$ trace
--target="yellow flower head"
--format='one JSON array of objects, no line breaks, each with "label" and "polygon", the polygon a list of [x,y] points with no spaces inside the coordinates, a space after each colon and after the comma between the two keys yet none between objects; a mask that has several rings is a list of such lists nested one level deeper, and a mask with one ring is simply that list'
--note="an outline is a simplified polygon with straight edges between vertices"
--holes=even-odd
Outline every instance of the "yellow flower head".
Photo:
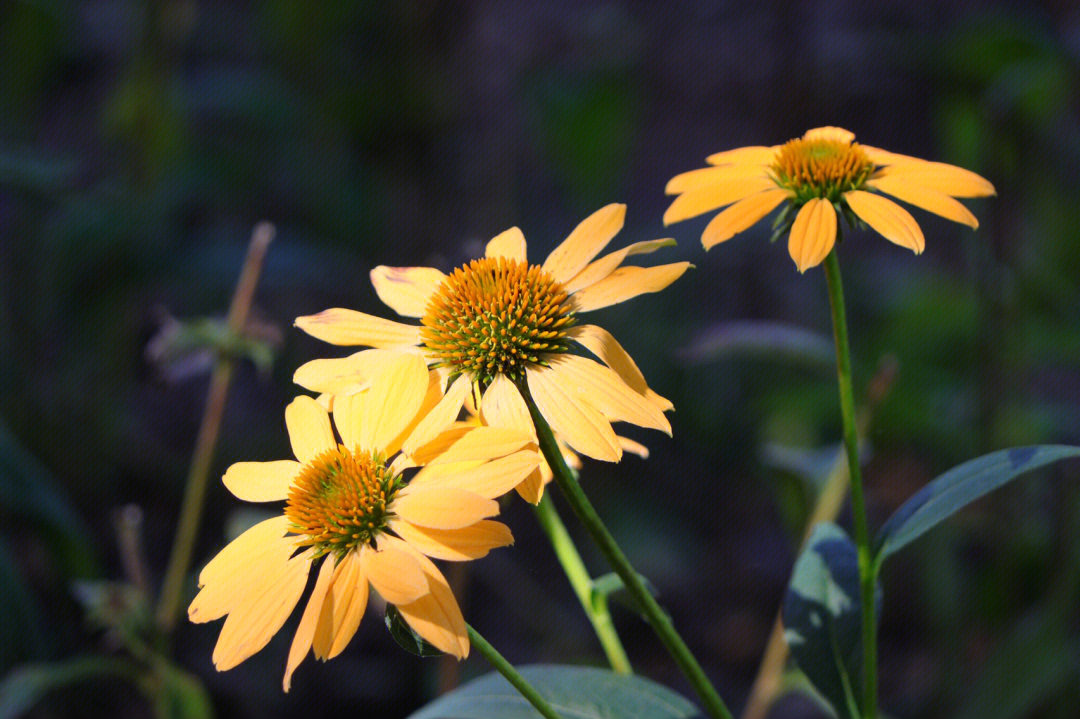
[{"label": "yellow flower head", "polygon": [[854,134],[838,127],[821,127],[777,147],[749,146],[708,156],[709,167],[674,176],[666,187],[667,194],[678,195],[663,217],[666,225],[727,206],[706,227],[701,239],[706,250],[747,229],[784,202],[788,203],[777,223],[779,235],[790,228],[789,251],[800,273],[821,263],[832,249],[837,237],[837,212],[843,213],[853,225],[858,219],[892,242],[921,254],[926,244],[920,227],[904,208],[877,193],[884,193],[945,218],[977,228],[978,222],[971,212],[954,198],[982,197],[996,194],[992,185],[979,175],[955,166],[892,153],[854,142]]},{"label": "yellow flower head", "polygon": [[[626,206],[612,203],[583,220],[540,266],[527,261],[525,236],[515,226],[489,241],[485,255],[447,274],[432,268],[375,267],[370,276],[380,299],[402,316],[419,318],[419,324],[404,324],[341,308],[297,318],[296,325],[314,337],[336,345],[377,347],[337,360],[315,360],[297,369],[295,382],[314,391],[338,396],[363,385],[363,378],[385,360],[376,352],[421,352],[427,363],[452,381],[446,397],[458,397],[457,411],[471,394],[485,425],[517,428],[536,436],[522,393],[526,389],[555,433],[575,451],[605,461],[619,461],[624,449],[641,452],[641,446],[615,436],[611,423],[619,420],[672,433],[664,413],[673,405],[650,389],[632,359],[608,332],[597,326],[579,323],[579,314],[665,288],[690,267],[687,261],[651,267],[621,266],[624,258],[674,244],[666,239],[638,243],[596,258],[622,227]],[[535,476],[522,496],[538,502],[542,484]],[[576,345],[593,354],[599,361],[572,352]]]},{"label": "yellow flower head", "polygon": [[323,660],[339,655],[355,633],[367,604],[369,583],[421,637],[443,651],[463,659],[470,651],[465,622],[445,578],[428,557],[454,561],[473,560],[514,541],[507,526],[489,519],[500,511],[494,500],[537,470],[540,458],[532,435],[518,430],[460,425],[448,417],[441,376],[428,370],[422,357],[415,352],[384,357],[378,372],[370,374],[365,387],[333,401],[333,426],[329,412],[317,400],[300,396],[286,408],[285,419],[296,460],[233,463],[222,478],[227,488],[242,501],[285,502],[284,513],[255,525],[226,546],[199,574],[200,590],[187,611],[192,622],[208,622],[228,614],[212,656],[218,671],[232,668],[262,648],[280,628],[299,600],[311,570],[318,566],[317,578],[289,652],[283,684],[288,692],[292,674],[309,650]]}]

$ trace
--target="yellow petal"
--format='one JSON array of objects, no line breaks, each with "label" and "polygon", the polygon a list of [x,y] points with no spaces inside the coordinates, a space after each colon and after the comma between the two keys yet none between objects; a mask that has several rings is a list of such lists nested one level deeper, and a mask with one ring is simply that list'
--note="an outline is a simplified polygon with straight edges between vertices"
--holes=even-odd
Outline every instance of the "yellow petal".
[{"label": "yellow petal", "polygon": [[291,445],[296,458],[305,464],[322,453],[337,446],[331,427],[328,412],[313,399],[307,396],[298,396],[286,407],[285,418]]},{"label": "yellow petal", "polygon": [[[745,183],[756,184],[755,180],[768,177],[772,156],[767,161],[759,163],[733,164],[724,164],[702,168],[679,174],[669,180],[665,188],[665,193],[671,195],[701,192],[718,185],[726,185],[730,183]],[[719,202],[716,207],[728,203]],[[730,191],[735,191],[734,186]]]},{"label": "yellow petal", "polygon": [[368,581],[363,572],[359,552],[351,551],[344,555],[335,567],[333,577],[320,614],[313,642],[313,649],[317,658],[325,660],[339,655],[355,634],[367,606],[368,594]]},{"label": "yellow petal", "polygon": [[244,594],[243,599],[230,612],[223,626],[212,655],[212,660],[218,671],[224,671],[234,667],[264,647],[283,624],[295,606],[304,590],[311,561],[311,551],[296,556],[260,577],[258,583],[250,587]]},{"label": "yellow petal", "polygon": [[568,393],[562,383],[560,375],[549,368],[531,367],[526,370],[529,390],[540,412],[555,433],[578,452],[603,461],[617,462],[621,457],[621,450],[610,424],[597,410]]},{"label": "yellow petal", "polygon": [[471,383],[467,376],[462,375],[455,379],[445,394],[430,412],[426,413],[410,434],[403,444],[402,449],[405,453],[411,455],[419,448],[427,444],[452,425],[460,413]]},{"label": "yellow petal", "polygon": [[239,462],[230,466],[223,477],[223,482],[228,490],[241,500],[251,502],[281,501],[287,498],[290,486],[300,471],[302,464],[292,460],[266,462]]},{"label": "yellow petal", "polygon": [[402,347],[395,349],[374,349],[364,350],[343,358],[316,359],[303,364],[294,372],[293,381],[308,390],[335,395],[346,395],[366,390],[370,385],[372,377],[403,353],[418,353],[413,347]]},{"label": "yellow petal", "polygon": [[751,165],[770,165],[774,160],[779,146],[766,147],[762,146],[746,146],[713,154],[707,157],[706,162],[711,165],[740,165],[744,164]]},{"label": "yellow petal", "polygon": [[387,348],[405,345],[418,345],[421,341],[419,325],[407,325],[356,311],[339,308],[333,308],[314,315],[298,317],[295,321],[296,326],[311,336],[334,345],[351,346],[367,346],[381,348]]},{"label": "yellow petal", "polygon": [[978,228],[978,220],[966,207],[949,195],[927,188],[916,179],[901,174],[874,179],[868,182],[868,186],[893,196],[905,202],[953,221],[967,225],[974,229]]},{"label": "yellow petal", "polygon": [[[531,504],[535,505],[539,503],[543,496],[545,481],[545,474],[540,467],[539,467],[514,488],[523,499]],[[550,475],[550,469],[546,467],[546,463],[542,463],[542,466],[547,469],[547,475]],[[547,481],[551,481],[549,476]]]},{"label": "yellow petal", "polygon": [[851,210],[872,228],[890,241],[912,250],[917,254],[921,254],[925,245],[923,233],[912,216],[900,206],[882,196],[864,191],[848,191],[843,196]]},{"label": "yellow petal", "polygon": [[597,357],[620,376],[622,380],[637,393],[645,395],[664,412],[673,408],[671,402],[651,391],[648,387],[644,377],[631,357],[612,335],[602,328],[594,325],[580,325],[571,329],[569,333],[571,337]]},{"label": "yellow petal", "polygon": [[387,445],[385,449],[387,456],[391,456],[400,450],[405,440],[413,434],[419,425],[440,403],[444,396],[443,389],[446,385],[444,374],[437,371],[428,369],[428,384],[426,393],[413,419]]},{"label": "yellow petal", "polygon": [[649,450],[646,446],[628,438],[619,436],[617,438],[624,452],[629,452],[638,456],[643,459],[648,459],[649,455]]},{"label": "yellow petal", "polygon": [[470,647],[464,618],[445,578],[431,561],[405,542],[387,536],[385,540],[388,546],[395,546],[415,557],[428,582],[429,592],[413,603],[397,605],[402,617],[418,634],[437,648],[460,659],[467,658]]},{"label": "yellow petal", "polygon": [[[677,222],[711,211],[743,199],[751,195],[776,187],[776,183],[765,174],[765,168],[758,175],[746,177],[737,177],[720,180],[712,184],[688,191],[676,198],[664,213],[663,222],[665,226]],[[728,168],[720,167],[709,170],[722,170]]]},{"label": "yellow petal", "polygon": [[567,393],[578,398],[578,403],[586,403],[599,411],[608,420],[629,422],[639,426],[657,429],[671,435],[671,427],[663,412],[643,395],[634,391],[611,369],[593,360],[579,356],[566,354],[551,359],[550,368],[558,377]]},{"label": "yellow petal", "polygon": [[484,393],[481,402],[481,415],[485,424],[516,429],[527,434],[531,439],[535,440],[535,431],[529,411],[520,392],[510,379],[503,375],[498,374]]},{"label": "yellow petal", "polygon": [[876,148],[862,146],[872,161],[883,166],[874,173],[873,178],[902,176],[928,189],[934,190],[954,197],[970,198],[996,195],[996,190],[990,182],[976,173],[953,165],[892,153]]},{"label": "yellow petal", "polygon": [[477,426],[451,445],[442,453],[430,461],[429,465],[460,462],[472,460],[487,460],[509,454],[535,443],[535,435],[521,428],[496,426]]},{"label": "yellow petal", "polygon": [[417,473],[411,481],[410,486],[418,489],[424,487],[454,488],[478,495],[482,497],[494,499],[515,488],[533,472],[541,461],[541,456],[536,449],[527,449],[485,462],[470,461],[445,464],[430,464]]},{"label": "yellow petal", "polygon": [[485,256],[489,258],[496,257],[505,257],[523,262],[527,262],[526,254],[527,248],[525,239],[521,230],[515,226],[490,239],[486,247]]},{"label": "yellow petal", "polygon": [[556,247],[541,268],[559,282],[565,282],[582,270],[604,248],[623,226],[625,215],[625,204],[610,204],[595,212],[580,223],[560,245]]},{"label": "yellow petal", "polygon": [[383,302],[402,316],[413,317],[420,317],[424,315],[429,299],[447,277],[437,269],[425,267],[391,267],[379,265],[370,271],[370,278],[378,296]]},{"label": "yellow petal", "polygon": [[800,273],[820,264],[834,247],[836,238],[837,219],[835,210],[829,200],[815,198],[808,201],[799,211],[792,225],[789,238],[789,252]]},{"label": "yellow petal", "polygon": [[491,549],[513,544],[513,537],[508,527],[500,522],[483,520],[467,527],[451,530],[443,530],[416,526],[401,520],[390,520],[389,527],[407,542],[424,554],[439,559],[450,561],[465,561],[485,557]]},{"label": "yellow petal", "polygon": [[665,288],[677,279],[691,266],[689,262],[680,262],[649,267],[629,266],[620,267],[604,279],[572,295],[575,312],[583,312],[598,309],[622,302],[642,294],[656,292]]},{"label": "yellow petal", "polygon": [[387,602],[397,605],[410,603],[429,592],[428,582],[417,559],[409,553],[390,541],[390,537],[384,535],[379,539],[380,549],[376,551],[366,544],[360,549],[361,570],[373,587]]},{"label": "yellow petal", "polygon": [[788,191],[778,188],[763,191],[745,198],[725,209],[709,222],[702,235],[702,245],[707,250],[745,230],[767,215],[791,195]]},{"label": "yellow petal", "polygon": [[849,144],[853,141],[855,137],[854,133],[842,128],[831,126],[827,126],[811,129],[804,133],[803,139],[811,141],[829,141]]},{"label": "yellow petal", "polygon": [[413,524],[438,529],[458,529],[499,514],[498,502],[467,490],[446,486],[440,482],[437,486],[430,483],[423,486],[412,484],[400,493],[393,503],[393,511],[401,518]]},{"label": "yellow petal", "polygon": [[311,647],[316,627],[334,568],[332,561],[328,558],[323,561],[314,587],[303,613],[289,650],[283,682],[283,691],[287,693],[291,686],[291,679],[295,670],[306,656]]},{"label": "yellow petal", "polygon": [[419,355],[402,353],[397,355],[372,378],[370,387],[366,392],[335,398],[334,411],[335,423],[347,448],[382,452],[389,455],[398,448],[390,446],[414,420],[421,408],[428,393],[430,377],[423,359]]},{"label": "yellow petal", "polygon": [[662,247],[675,246],[676,242],[670,237],[656,240],[634,243],[622,249],[604,256],[592,262],[576,275],[564,284],[566,291],[571,294],[594,284],[610,275],[622,262],[627,256],[650,253]]},{"label": "yellow petal", "polygon": [[288,528],[287,517],[279,516],[262,522],[249,529],[224,548],[201,572],[199,578],[200,590],[188,608],[188,618],[194,623],[201,623],[215,620],[228,613],[242,603],[249,588],[260,581],[262,577],[270,576],[282,568],[296,549],[295,539],[284,536]]}]

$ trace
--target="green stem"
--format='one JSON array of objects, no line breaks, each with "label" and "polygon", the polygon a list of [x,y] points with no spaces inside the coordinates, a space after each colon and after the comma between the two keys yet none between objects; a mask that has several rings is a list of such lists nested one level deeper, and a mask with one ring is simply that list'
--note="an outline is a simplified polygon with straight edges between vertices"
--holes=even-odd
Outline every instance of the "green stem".
[{"label": "green stem", "polygon": [[542,452],[552,470],[555,481],[611,567],[617,573],[643,613],[648,622],[689,681],[703,703],[708,714],[715,719],[732,719],[732,715],[681,637],[676,631],[670,618],[647,589],[642,580],[605,526],[566,464],[550,427],[536,405],[525,382],[520,382],[519,388],[530,410]]},{"label": "green stem", "polygon": [[[216,360],[211,376],[207,399],[199,429],[188,475],[178,524],[160,594],[156,614],[157,624],[166,636],[174,627],[181,602],[184,580],[189,569],[202,511],[206,489],[225,408],[225,403],[235,366],[234,358],[221,354]],[[263,221],[255,227],[227,316],[227,328],[237,336],[241,333],[245,325],[267,248],[274,235],[274,227]]]},{"label": "green stem", "polygon": [[570,535],[557,512],[549,493],[545,494],[535,509],[539,523],[546,534],[561,565],[599,640],[613,670],[620,674],[632,674],[631,665],[612,621],[606,598],[595,591],[592,580]]},{"label": "green stem", "polygon": [[863,655],[863,703],[862,710],[864,719],[874,719],[877,714],[876,624],[874,594],[875,572],[873,567],[858,451],[858,438],[844,297],[837,253],[835,247],[827,257],[824,264],[831,309],[837,358],[837,372],[845,448],[848,461],[861,590]]},{"label": "green stem", "polygon": [[548,719],[562,719],[533,686],[532,687],[510,663],[470,625],[467,625],[468,635],[471,643],[485,658],[540,714]]}]

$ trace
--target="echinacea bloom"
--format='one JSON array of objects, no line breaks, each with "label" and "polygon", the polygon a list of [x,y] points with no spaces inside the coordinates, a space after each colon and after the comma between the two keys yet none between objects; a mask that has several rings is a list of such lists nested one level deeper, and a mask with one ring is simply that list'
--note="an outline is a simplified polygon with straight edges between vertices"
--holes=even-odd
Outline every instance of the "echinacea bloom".
[{"label": "echinacea bloom", "polygon": [[[419,324],[400,323],[340,307],[296,319],[296,325],[314,337],[336,345],[373,347],[398,353],[421,351],[430,367],[437,368],[454,381],[446,396],[472,394],[486,425],[531,429],[531,417],[521,392],[527,391],[557,436],[577,452],[604,461],[619,461],[625,446],[612,429],[612,422],[623,421],[672,433],[665,414],[673,405],[650,389],[633,360],[604,328],[577,322],[580,314],[665,288],[688,269],[687,261],[650,267],[620,265],[627,256],[651,252],[674,243],[669,239],[640,242],[596,258],[624,224],[625,205],[610,204],[583,220],[541,265],[528,263],[524,234],[516,226],[490,239],[484,256],[446,274],[436,269],[378,266],[370,274],[379,298],[402,316],[419,318]],[[368,351],[339,359],[315,360],[299,368],[294,378],[300,385],[338,394],[384,360]],[[599,361],[574,353],[575,344],[593,354]]]},{"label": "echinacea bloom", "polygon": [[[282,687],[288,692],[293,672],[310,650],[323,661],[339,654],[355,633],[367,604],[370,585],[419,635],[439,649],[461,659],[469,654],[469,642],[464,619],[444,576],[428,557],[459,562],[485,556],[490,549],[513,543],[508,527],[489,518],[500,512],[495,500],[536,469],[540,456],[529,434],[504,428],[460,427],[446,421],[440,380],[415,352],[387,361],[365,389],[334,401],[333,417],[311,397],[299,396],[286,408],[285,419],[296,460],[233,463],[222,480],[237,498],[253,502],[286,502],[283,514],[256,524],[226,546],[199,574],[200,590],[187,611],[192,622],[208,622],[228,614],[212,655],[217,670],[229,670],[262,648],[281,627],[298,602],[313,570],[317,577],[288,654]],[[405,442],[414,448],[410,455],[398,451]]]},{"label": "echinacea bloom", "polygon": [[912,215],[880,192],[953,221],[977,228],[978,220],[957,199],[996,195],[993,185],[979,175],[959,167],[898,154],[854,142],[854,133],[835,127],[809,129],[803,136],[777,146],[750,146],[718,153],[707,157],[708,167],[676,175],[667,183],[666,194],[679,195],[663,215],[667,225],[725,207],[704,229],[701,242],[707,250],[752,226],[784,202],[788,203],[777,225],[781,234],[790,225],[789,252],[800,273],[821,263],[833,248],[837,237],[837,212],[844,213],[849,220],[854,216],[892,242],[921,254],[924,248],[924,235]]}]

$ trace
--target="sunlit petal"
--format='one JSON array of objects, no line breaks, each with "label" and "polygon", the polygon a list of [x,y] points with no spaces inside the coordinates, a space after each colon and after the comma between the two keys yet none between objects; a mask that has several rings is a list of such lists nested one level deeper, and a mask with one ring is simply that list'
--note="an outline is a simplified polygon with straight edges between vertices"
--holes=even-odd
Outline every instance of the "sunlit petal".
[{"label": "sunlit petal", "polygon": [[227,489],[240,500],[251,502],[260,502],[279,501],[287,498],[289,488],[302,467],[301,463],[291,460],[282,460],[267,462],[236,462],[227,469],[222,479]]},{"label": "sunlit petal", "polygon": [[872,228],[890,241],[912,250],[917,254],[921,253],[925,246],[923,233],[910,213],[895,203],[879,195],[864,191],[851,191],[844,194],[844,199],[855,214]]},{"label": "sunlit petal", "polygon": [[[731,177],[685,192],[677,197],[663,214],[663,225],[675,223],[719,208],[741,200],[751,195],[776,187],[776,183],[766,175],[765,169],[761,169],[758,174],[745,177]],[[725,170],[725,167],[706,168],[711,171]]]},{"label": "sunlit petal", "polygon": [[285,409],[285,419],[291,445],[297,459],[306,464],[322,453],[337,446],[331,427],[329,415],[326,410],[313,399],[307,396],[298,396]]},{"label": "sunlit petal", "polygon": [[604,248],[623,226],[625,215],[625,204],[610,204],[592,214],[581,222],[559,246],[554,249],[542,266],[543,270],[551,275],[556,281],[565,282],[582,270]]},{"label": "sunlit petal", "polygon": [[512,227],[491,239],[487,244],[485,252],[485,257],[503,257],[523,262],[527,261],[526,255],[527,247],[525,238],[521,230],[516,227]]},{"label": "sunlit petal", "polygon": [[946,194],[928,188],[916,178],[903,175],[894,175],[875,179],[868,182],[868,186],[893,196],[903,201],[956,222],[967,225],[974,229],[978,228],[978,220],[963,204]]},{"label": "sunlit petal", "polygon": [[426,555],[439,559],[451,561],[463,561],[482,558],[492,549],[513,544],[513,537],[508,527],[500,522],[484,520],[460,529],[446,530],[416,526],[402,520],[391,520],[389,527],[411,545]]},{"label": "sunlit petal", "polygon": [[561,376],[555,368],[541,368],[527,369],[527,379],[530,392],[540,412],[555,433],[578,452],[603,461],[617,462],[621,457],[621,449],[609,422],[600,412],[567,391]]},{"label": "sunlit petal", "polygon": [[619,268],[602,280],[572,295],[574,306],[578,312],[590,311],[619,303],[642,294],[657,292],[665,288],[677,279],[691,266],[688,261],[647,267],[627,266]]},{"label": "sunlit petal", "polygon": [[425,267],[391,267],[379,265],[370,271],[370,278],[378,296],[383,302],[402,316],[413,317],[421,317],[425,312],[428,300],[447,276],[437,269]]},{"label": "sunlit petal", "polygon": [[334,345],[351,346],[366,346],[384,348],[420,344],[420,326],[400,323],[348,309],[332,308],[314,315],[296,317],[295,325],[311,336]]}]

